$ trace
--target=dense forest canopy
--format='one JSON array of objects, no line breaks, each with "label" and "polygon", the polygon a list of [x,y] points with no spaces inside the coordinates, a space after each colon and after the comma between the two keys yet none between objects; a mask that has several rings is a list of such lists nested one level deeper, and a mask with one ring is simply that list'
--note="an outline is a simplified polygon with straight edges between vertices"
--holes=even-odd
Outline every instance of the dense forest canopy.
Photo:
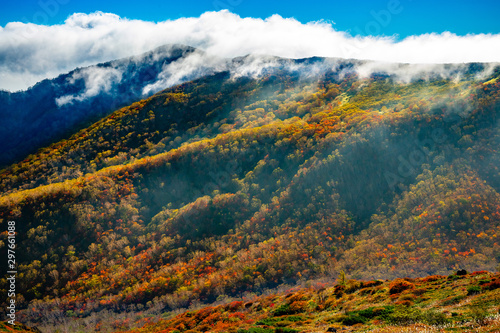
[{"label": "dense forest canopy", "polygon": [[[335,279],[342,272],[356,279],[379,279],[448,274],[462,268],[494,270],[500,259],[500,157],[499,148],[500,70],[480,76],[485,67],[479,63],[455,68],[455,75],[444,77],[437,74],[405,81],[387,72],[362,77],[354,69],[353,62],[338,63],[332,70],[323,59],[313,58],[266,67],[256,75],[237,75],[225,70],[173,87],[118,110],[68,138],[51,145],[0,171],[0,226],[14,219],[18,234],[18,303],[22,305],[21,317],[36,322],[44,311],[57,308],[82,318],[96,311],[160,305],[165,310],[184,308],[195,302],[212,302],[223,296],[234,296],[296,282],[323,277]],[[0,242],[2,253],[6,251],[6,232]],[[2,293],[8,287],[5,275],[0,281]]]}]

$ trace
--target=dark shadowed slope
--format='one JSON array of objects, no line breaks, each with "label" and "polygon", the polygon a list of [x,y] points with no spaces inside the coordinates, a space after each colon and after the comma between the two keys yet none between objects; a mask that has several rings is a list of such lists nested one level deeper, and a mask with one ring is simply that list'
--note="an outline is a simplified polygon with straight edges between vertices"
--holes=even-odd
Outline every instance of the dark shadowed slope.
[{"label": "dark shadowed slope", "polygon": [[[178,45],[171,45],[158,48],[139,56],[118,60],[78,69],[53,79],[41,81],[27,90],[13,93],[0,90],[0,116],[2,120],[0,126],[0,166],[4,166],[22,158],[42,147],[66,137],[87,126],[118,108],[129,104],[167,87],[161,84],[154,85],[159,81],[166,82],[165,77],[172,74],[164,72],[165,67],[193,56],[204,57],[202,52],[189,47]],[[178,77],[176,83],[195,78],[202,73],[190,72],[184,77]]]}]

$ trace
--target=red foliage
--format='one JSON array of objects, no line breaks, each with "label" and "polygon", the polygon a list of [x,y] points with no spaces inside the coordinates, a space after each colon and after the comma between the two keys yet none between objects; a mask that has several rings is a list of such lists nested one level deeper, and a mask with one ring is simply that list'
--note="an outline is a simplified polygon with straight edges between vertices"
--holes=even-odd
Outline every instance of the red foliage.
[{"label": "red foliage", "polygon": [[241,301],[234,301],[232,302],[226,306],[226,310],[232,312],[234,312],[243,307],[243,302]]},{"label": "red foliage", "polygon": [[488,283],[482,285],[484,289],[493,290],[500,288],[500,278],[496,278],[496,279]]},{"label": "red foliage", "polygon": [[361,282],[361,288],[366,288],[378,286],[384,283],[381,281],[371,280],[373,281],[369,281]]},{"label": "red foliage", "polygon": [[389,294],[391,294],[391,295],[400,293],[405,290],[412,289],[414,289],[414,284],[410,282],[406,281],[402,279],[395,279],[389,286]]},{"label": "red foliage", "polygon": [[396,302],[395,303],[395,304],[404,306],[408,306],[406,307],[413,305],[413,302],[409,300],[401,300]]},{"label": "red foliage", "polygon": [[423,282],[431,282],[444,279],[447,277],[440,275],[433,275],[431,276],[426,277],[420,280]]}]

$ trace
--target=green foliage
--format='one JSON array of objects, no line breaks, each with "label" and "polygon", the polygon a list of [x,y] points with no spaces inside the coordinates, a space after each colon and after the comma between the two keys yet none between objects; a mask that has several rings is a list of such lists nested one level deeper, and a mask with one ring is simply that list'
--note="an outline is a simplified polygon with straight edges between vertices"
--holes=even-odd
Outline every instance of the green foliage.
[{"label": "green foliage", "polygon": [[[300,316],[286,316],[288,317],[272,318],[267,318],[260,320],[256,322],[256,325],[277,326],[287,326],[293,323],[300,322],[304,320],[304,318]],[[288,309],[289,311],[289,306]]]},{"label": "green foliage", "polygon": [[442,302],[443,306],[447,306],[456,304],[465,299],[465,297],[464,295],[460,295],[448,299]]},{"label": "green foliage", "polygon": [[272,326],[278,321],[282,319],[278,318],[266,318],[261,320],[260,320],[255,323],[257,325],[261,325]]},{"label": "green foliage", "polygon": [[241,329],[240,329],[236,332],[241,333],[295,333],[300,331],[294,329],[281,327],[281,328],[272,329],[268,328],[252,327],[247,330]]},{"label": "green foliage", "polygon": [[293,314],[296,312],[291,308],[289,304],[283,304],[273,311],[273,315],[276,316],[281,316]]},{"label": "green foliage", "polygon": [[368,320],[367,318],[363,316],[356,313],[350,313],[341,319],[342,323],[345,325],[351,326],[357,324],[365,324]]},{"label": "green foliage", "polygon": [[295,329],[283,327],[280,327],[275,329],[275,333],[297,333],[301,331]]},{"label": "green foliage", "polygon": [[402,325],[406,325],[421,322],[431,325],[443,325],[449,322],[449,320],[445,314],[432,310],[422,311],[417,308],[396,308],[394,312],[387,317],[387,321],[394,324]]},{"label": "green foliage", "polygon": [[340,286],[344,286],[346,285],[346,281],[345,272],[342,270],[341,269],[339,276],[339,284]]},{"label": "green foliage", "polygon": [[386,320],[390,317],[390,315],[394,313],[394,306],[386,306],[382,307],[371,307],[363,310],[355,311],[350,311],[340,318],[340,321],[345,325],[351,326],[359,323],[364,324],[371,320],[376,318]]},{"label": "green foliage", "polygon": [[467,295],[475,295],[481,293],[481,287],[477,286],[470,286],[468,287],[467,288]]},{"label": "green foliage", "polygon": [[276,331],[273,329],[256,327],[252,327],[247,330],[243,329],[240,329],[236,332],[241,333],[273,333]]},{"label": "green foliage", "polygon": [[274,329],[268,328],[252,327],[246,330],[244,329],[240,329],[236,332],[241,333],[295,333],[300,331],[294,329],[283,327],[278,328]]},{"label": "green foliage", "polygon": [[358,314],[366,318],[371,319],[375,318],[384,319],[394,312],[395,308],[394,306],[388,305],[389,306],[377,307],[371,307],[367,309],[355,312]]}]

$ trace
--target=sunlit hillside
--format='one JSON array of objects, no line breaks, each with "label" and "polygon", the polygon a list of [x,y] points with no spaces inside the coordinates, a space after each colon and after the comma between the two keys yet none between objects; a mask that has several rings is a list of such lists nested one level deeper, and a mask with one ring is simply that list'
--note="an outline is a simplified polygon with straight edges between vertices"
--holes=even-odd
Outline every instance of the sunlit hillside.
[{"label": "sunlit hillside", "polygon": [[[60,318],[88,318],[96,313],[134,312],[154,308],[166,312],[261,293],[272,288],[314,280],[335,281],[343,271],[348,279],[375,279],[416,278],[434,274],[449,275],[460,269],[494,271],[500,260],[500,183],[499,70],[485,72],[482,64],[458,66],[452,76],[436,73],[406,81],[397,76],[377,71],[367,77],[359,76],[354,62],[315,58],[302,60],[280,60],[252,75],[223,71],[167,89],[119,110],[66,139],[42,149],[0,172],[0,225],[16,221],[19,321],[36,325]],[[0,244],[3,256],[7,234],[3,232]],[[5,293],[7,282],[4,276],[0,283],[1,293]],[[336,323],[345,319],[332,317]]]}]

